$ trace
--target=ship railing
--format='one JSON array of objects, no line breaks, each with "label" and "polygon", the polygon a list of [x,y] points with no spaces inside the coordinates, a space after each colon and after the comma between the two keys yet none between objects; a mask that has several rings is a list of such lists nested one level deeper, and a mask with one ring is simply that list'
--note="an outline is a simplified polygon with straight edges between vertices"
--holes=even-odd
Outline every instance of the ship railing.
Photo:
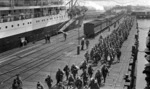
[{"label": "ship railing", "polygon": [[23,6],[42,6],[55,5],[61,5],[64,3],[60,1],[58,2],[46,2],[48,1],[43,2],[45,1],[41,2],[33,1],[34,0],[29,1],[26,1],[22,0],[24,1],[18,0],[20,1],[16,1],[12,3],[11,3],[8,1],[0,1],[0,7],[9,7],[18,6],[16,7]]},{"label": "ship railing", "polygon": [[[43,13],[37,13],[33,14],[27,13],[26,14],[22,13],[19,15],[10,15],[10,14],[6,16],[1,16],[0,19],[0,23],[7,22],[15,21],[27,19],[34,18],[42,17],[47,16],[54,16],[62,14],[62,13],[60,10],[59,12],[53,13],[41,14]],[[64,11],[63,13],[65,13]]]}]

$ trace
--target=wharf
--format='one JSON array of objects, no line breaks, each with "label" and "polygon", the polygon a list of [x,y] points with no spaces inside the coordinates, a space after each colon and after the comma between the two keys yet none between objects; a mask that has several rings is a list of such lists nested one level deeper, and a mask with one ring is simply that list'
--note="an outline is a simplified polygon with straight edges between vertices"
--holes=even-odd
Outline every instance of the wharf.
[{"label": "wharf", "polygon": [[[70,67],[73,63],[74,64],[79,66],[84,59],[84,55],[86,51],[90,51],[93,46],[98,42],[99,37],[101,34],[104,38],[105,37],[111,33],[114,28],[115,30],[118,26],[118,24],[117,24],[115,29],[113,25],[112,25],[110,29],[110,32],[107,28],[104,32],[101,33],[93,39],[88,39],[90,40],[90,44],[89,49],[85,49],[84,51],[80,51],[80,55],[77,55],[77,51],[76,51],[78,43],[78,29],[75,29],[68,32],[68,36],[66,41],[64,41],[63,36],[62,34],[55,36],[51,38],[51,43],[46,44],[45,45],[44,40],[36,42],[35,44],[30,44],[25,47],[19,48],[0,54],[0,82],[4,80],[3,84],[0,85],[0,89],[8,89],[10,88],[14,78],[13,76],[18,73],[21,73],[21,75],[23,82],[23,89],[36,89],[36,85],[39,80],[45,87],[44,89],[48,89],[46,83],[45,85],[44,79],[50,74],[54,82],[53,83],[53,87],[56,83],[55,75],[58,68],[63,69],[67,63]],[[107,78],[106,83],[105,85],[100,88],[102,89],[119,89],[123,88],[123,77],[125,73],[127,65],[128,65],[128,61],[130,58],[131,52],[131,48],[134,43],[134,35],[135,35],[137,31],[134,24],[127,41],[125,41],[123,45],[121,50],[122,52],[121,58],[121,62],[116,64],[112,65],[109,76]],[[83,34],[83,30],[81,27],[80,32],[80,36],[84,35]],[[100,69],[102,65],[98,65],[98,67],[94,70]],[[7,74],[2,75],[2,73],[8,72],[8,69],[10,73],[5,73]]]}]

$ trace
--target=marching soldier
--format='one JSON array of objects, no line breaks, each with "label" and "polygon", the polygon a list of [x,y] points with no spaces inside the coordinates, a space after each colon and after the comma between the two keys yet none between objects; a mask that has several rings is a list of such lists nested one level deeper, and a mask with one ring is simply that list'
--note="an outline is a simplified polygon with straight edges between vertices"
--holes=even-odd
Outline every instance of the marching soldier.
[{"label": "marching soldier", "polygon": [[64,71],[66,76],[66,80],[68,80],[70,70],[68,66],[69,65],[66,65],[63,70]]},{"label": "marching soldier", "polygon": [[58,85],[61,81],[62,83],[64,73],[59,69],[58,70],[56,74],[56,77],[57,83]]},{"label": "marching soldier", "polygon": [[75,84],[77,88],[78,89],[82,89],[82,81],[79,76],[78,78],[77,76],[76,82],[75,80]]},{"label": "marching soldier", "polygon": [[73,87],[74,81],[73,76],[71,74],[68,80],[68,85],[71,87],[69,88]]},{"label": "marching soldier", "polygon": [[37,89],[44,89],[41,83],[39,81],[37,84]]},{"label": "marching soldier", "polygon": [[87,64],[85,60],[80,67],[80,69],[84,70],[82,71],[86,70],[87,66]]},{"label": "marching soldier", "polygon": [[14,81],[18,87],[18,89],[22,89],[23,84],[22,83],[21,77],[20,77],[18,73],[16,76],[16,79]]},{"label": "marching soldier", "polygon": [[90,60],[90,56],[88,52],[88,51],[87,51],[84,56],[88,64],[89,58]]},{"label": "marching soldier", "polygon": [[91,79],[90,84],[89,85],[90,89],[100,89],[100,88],[96,80],[95,79]]},{"label": "marching soldier", "polygon": [[88,77],[86,71],[84,70],[82,74],[81,75],[82,79],[83,77],[83,85],[86,86],[87,85]]},{"label": "marching soldier", "polygon": [[91,78],[93,74],[94,69],[93,71],[91,64],[88,68],[88,73],[90,77]]},{"label": "marching soldier", "polygon": [[20,89],[18,88],[19,86],[16,79],[15,78],[12,85],[12,89]]},{"label": "marching soldier", "polygon": [[53,80],[52,80],[50,75],[49,74],[45,80],[46,83],[49,89],[51,89],[52,84]]},{"label": "marching soldier", "polygon": [[106,65],[103,65],[102,69],[101,69],[104,81],[105,84],[107,74],[109,73],[108,68],[107,69]]},{"label": "marching soldier", "polygon": [[71,72],[73,75],[74,79],[76,79],[76,76],[78,72],[78,68],[73,64],[71,67]]},{"label": "marching soldier", "polygon": [[96,75],[95,73],[95,78],[97,81],[99,85],[100,87],[101,85],[101,83],[102,75],[100,71],[101,70],[97,70]]}]

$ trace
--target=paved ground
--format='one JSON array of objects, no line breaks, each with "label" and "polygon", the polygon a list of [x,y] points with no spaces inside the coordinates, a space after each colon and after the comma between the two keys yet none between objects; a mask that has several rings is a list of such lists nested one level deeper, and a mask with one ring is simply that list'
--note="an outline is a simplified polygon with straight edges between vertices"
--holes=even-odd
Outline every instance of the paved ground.
[{"label": "paved ground", "polygon": [[[73,63],[79,66],[84,59],[84,54],[86,51],[91,49],[98,41],[99,35],[94,39],[90,39],[90,48],[86,50],[82,51],[80,55],[76,55],[76,48],[78,44],[77,36],[78,32],[76,28],[75,30],[70,31],[68,35],[68,38],[65,42],[61,34],[52,38],[52,43],[50,44],[44,44],[44,40],[40,41],[35,44],[31,44],[26,47],[22,48],[18,48],[4,53],[0,54],[0,81],[3,81],[3,83],[0,87],[0,89],[8,89],[12,83],[12,81],[14,78],[13,76],[17,73],[21,73],[21,75],[23,82],[24,89],[35,89],[37,81],[38,81],[42,82],[45,87],[45,89],[47,89],[47,87],[45,83],[44,84],[44,80],[49,73],[51,75],[53,80],[54,80],[54,85],[56,83],[55,76],[57,69],[60,68],[62,69],[67,63],[70,67]],[[122,50],[123,53],[121,57],[121,62],[113,65],[111,71],[110,69],[110,74],[107,78],[106,84],[101,88],[104,89],[108,89],[112,88],[116,89],[120,89],[122,85],[122,78],[127,65],[129,58],[130,60],[131,50],[131,46],[132,46],[134,42],[133,38],[136,31],[134,26],[128,39],[123,45]],[[110,31],[107,30],[101,34],[104,37],[111,33],[112,29],[114,29],[112,26]],[[83,30],[80,30],[80,35],[83,35]],[[10,61],[5,61],[6,59]]]}]

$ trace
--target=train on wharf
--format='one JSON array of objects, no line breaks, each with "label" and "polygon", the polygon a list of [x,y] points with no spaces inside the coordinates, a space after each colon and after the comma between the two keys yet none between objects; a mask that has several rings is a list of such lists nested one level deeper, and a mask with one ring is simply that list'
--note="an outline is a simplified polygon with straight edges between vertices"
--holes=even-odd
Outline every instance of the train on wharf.
[{"label": "train on wharf", "polygon": [[122,11],[122,13],[117,13],[119,14],[106,16],[103,18],[98,19],[100,18],[98,18],[95,20],[88,22],[84,24],[84,35],[88,38],[96,36],[97,34],[103,31],[112,25],[114,25],[114,28],[118,22],[119,25],[120,21],[120,19],[125,15]]},{"label": "train on wharf", "polygon": [[132,11],[132,13],[130,13],[138,18],[136,19],[150,19],[150,10],[143,10],[139,11]]},{"label": "train on wharf", "polygon": [[[49,34],[52,36],[58,34],[59,29],[60,29],[72,19],[72,18],[69,13],[69,8],[67,8],[67,6],[63,4],[63,0],[33,0],[7,0],[3,1],[0,1],[0,53],[10,50],[14,48],[20,47],[22,41],[26,41],[27,43],[32,42],[38,41],[44,39],[44,36],[48,34]],[[74,18],[74,19],[71,23],[66,29],[66,30],[75,28],[81,25],[75,23],[78,21],[82,20],[82,16],[84,16],[78,15],[78,17]]]}]

